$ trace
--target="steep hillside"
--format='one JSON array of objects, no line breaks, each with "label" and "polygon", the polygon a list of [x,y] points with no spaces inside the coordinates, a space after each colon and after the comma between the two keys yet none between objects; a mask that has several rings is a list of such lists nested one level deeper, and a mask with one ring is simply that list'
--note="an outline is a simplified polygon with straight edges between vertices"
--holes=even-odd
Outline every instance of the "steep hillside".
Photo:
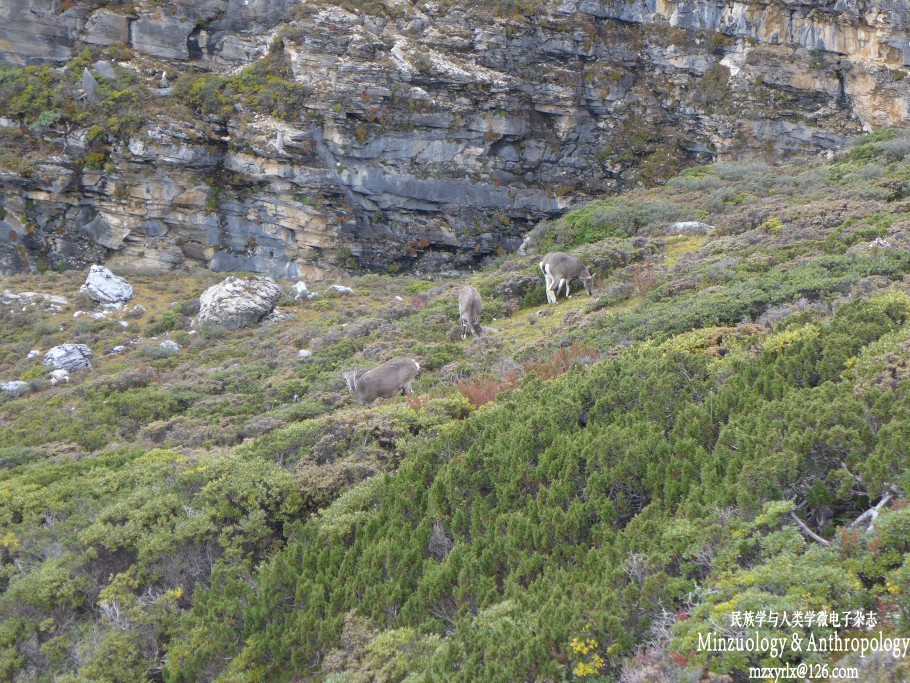
[{"label": "steep hillside", "polygon": [[[221,278],[205,268],[167,277],[124,269],[137,297],[121,312],[97,309],[78,290],[85,272],[20,273],[3,280],[0,380],[26,383],[0,398],[0,678],[17,681],[558,681],[740,681],[751,666],[787,663],[860,667],[868,681],[906,680],[906,660],[844,657],[850,653],[707,653],[698,641],[709,633],[735,635],[733,612],[864,612],[887,634],[907,634],[910,609],[907,347],[910,342],[910,137],[888,131],[861,139],[838,159],[812,165],[717,164],[688,170],[659,189],[640,189],[539,225],[528,238],[532,249],[571,249],[599,274],[594,299],[580,295],[546,306],[536,256],[508,257],[468,277],[429,280],[373,274],[342,280],[354,294],[279,302],[285,319],[231,332],[190,328],[201,291]],[[401,355],[422,365],[412,394],[362,407],[350,401],[339,372]],[[93,366],[52,387],[40,360],[49,347],[65,342],[88,344]],[[467,281],[483,292],[485,336],[461,341],[454,291]],[[862,634],[843,625],[787,628],[817,636]],[[765,622],[761,636],[785,634]]]},{"label": "steep hillside", "polygon": [[82,268],[101,259],[166,271],[192,266],[315,280],[360,271],[467,272],[504,252],[514,252],[531,226],[605,194],[662,183],[681,168],[708,161],[759,158],[768,161],[841,150],[851,134],[908,123],[906,2],[869,4],[612,2],[357,2],[326,3],[242,2],[106,3],[0,0],[0,203],[0,270],[7,275],[22,269]]}]

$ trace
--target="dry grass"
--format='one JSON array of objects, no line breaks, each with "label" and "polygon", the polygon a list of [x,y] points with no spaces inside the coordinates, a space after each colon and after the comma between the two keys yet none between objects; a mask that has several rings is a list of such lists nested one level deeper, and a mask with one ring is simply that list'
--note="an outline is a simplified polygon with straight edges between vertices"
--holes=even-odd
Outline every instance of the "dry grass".
[{"label": "dry grass", "polygon": [[602,354],[597,350],[584,343],[574,342],[570,347],[559,350],[545,360],[527,362],[522,365],[526,371],[535,373],[543,379],[551,379],[565,373],[574,365],[578,363],[586,365],[600,360]]}]

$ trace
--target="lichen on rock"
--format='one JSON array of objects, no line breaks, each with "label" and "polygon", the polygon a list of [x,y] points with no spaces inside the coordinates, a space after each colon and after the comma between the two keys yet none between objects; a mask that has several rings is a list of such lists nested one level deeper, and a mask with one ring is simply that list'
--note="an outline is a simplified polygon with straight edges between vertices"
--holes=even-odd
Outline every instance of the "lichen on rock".
[{"label": "lichen on rock", "polygon": [[206,290],[200,297],[200,310],[195,322],[196,327],[218,326],[227,329],[237,329],[269,317],[281,296],[281,291],[272,278],[251,276],[247,278],[229,277],[221,283]]}]

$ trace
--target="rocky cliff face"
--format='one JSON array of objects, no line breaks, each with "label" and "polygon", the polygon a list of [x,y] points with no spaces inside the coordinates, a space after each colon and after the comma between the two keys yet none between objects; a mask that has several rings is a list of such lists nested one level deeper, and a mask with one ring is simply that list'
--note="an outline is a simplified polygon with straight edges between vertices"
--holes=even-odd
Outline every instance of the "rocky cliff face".
[{"label": "rocky cliff face", "polygon": [[[427,2],[337,6],[230,0],[100,7],[70,0],[0,0],[0,54],[12,65],[64,64],[89,50],[92,61],[112,53],[118,74],[129,74],[145,92],[141,124],[126,134],[101,135],[93,128],[66,120],[66,107],[48,113],[49,127],[19,111],[0,111],[0,131],[20,141],[14,153],[30,160],[26,170],[9,163],[0,168],[0,253],[4,273],[26,267],[64,267],[117,258],[139,267],[169,269],[197,264],[220,270],[317,279],[349,269],[463,270],[494,253],[516,249],[529,226],[587,200],[639,183],[658,183],[677,168],[705,159],[816,153],[840,149],[852,133],[908,123],[908,86],[902,68],[910,62],[910,5],[903,3],[774,3],[572,0],[557,4],[476,6]],[[222,98],[217,112],[206,103],[215,96],[193,80],[236,74],[269,54],[288,66],[293,81],[306,86],[303,103],[288,111]],[[102,83],[104,66],[86,67]],[[73,101],[87,95],[70,87]]]}]

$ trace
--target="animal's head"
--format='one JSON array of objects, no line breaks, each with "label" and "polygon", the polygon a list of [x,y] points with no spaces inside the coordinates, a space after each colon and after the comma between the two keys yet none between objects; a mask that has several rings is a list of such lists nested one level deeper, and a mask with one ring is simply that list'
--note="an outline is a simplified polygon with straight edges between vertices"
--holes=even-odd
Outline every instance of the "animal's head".
[{"label": "animal's head", "polygon": [[476,336],[478,337],[482,336],[482,328],[479,322],[473,322],[471,325],[473,331]]},{"label": "animal's head", "polygon": [[589,297],[593,295],[594,280],[594,276],[589,273],[586,275],[588,276],[582,275],[581,279],[584,286],[586,292]]},{"label": "animal's head", "polygon": [[341,373],[347,384],[350,393],[353,394],[356,389],[356,370],[350,370],[352,371],[343,372]]}]

